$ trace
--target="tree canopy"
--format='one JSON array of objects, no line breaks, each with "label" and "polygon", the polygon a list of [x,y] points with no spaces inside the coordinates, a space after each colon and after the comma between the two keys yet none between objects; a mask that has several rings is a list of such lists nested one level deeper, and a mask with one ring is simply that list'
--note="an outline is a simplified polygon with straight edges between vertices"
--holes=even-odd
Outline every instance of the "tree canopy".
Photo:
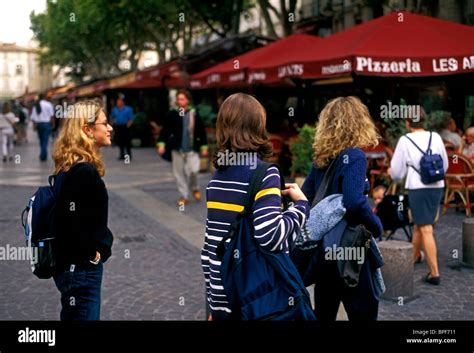
[{"label": "tree canopy", "polygon": [[[173,58],[189,51],[194,40],[199,39],[199,43],[207,43],[212,36],[227,37],[238,33],[241,14],[255,6],[255,1],[242,0],[203,1],[197,0],[81,0],[47,0],[47,10],[43,13],[31,13],[31,27],[41,48],[40,62],[44,65],[55,65],[70,68],[69,76],[76,82],[81,82],[85,77],[90,78],[106,77],[137,68],[139,56],[143,50],[154,50],[158,52],[160,61],[164,60],[166,50],[170,52]],[[177,45],[180,38],[183,42]]]}]

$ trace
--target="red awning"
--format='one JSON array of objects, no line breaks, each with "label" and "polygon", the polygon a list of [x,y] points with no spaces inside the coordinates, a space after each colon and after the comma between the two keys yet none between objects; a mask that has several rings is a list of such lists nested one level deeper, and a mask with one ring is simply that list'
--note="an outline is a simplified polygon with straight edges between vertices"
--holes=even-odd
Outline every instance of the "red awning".
[{"label": "red awning", "polygon": [[77,97],[78,90],[76,89],[72,90],[69,94],[68,92],[67,98],[71,99]]},{"label": "red awning", "polygon": [[141,89],[146,88],[173,87],[182,87],[186,86],[183,72],[180,64],[176,59],[170,62],[158,65],[136,72],[135,78],[133,81],[117,87],[118,88]]},{"label": "red awning", "polygon": [[274,83],[290,78],[305,78],[317,76],[318,72],[314,70],[314,66],[309,64],[317,57],[322,54],[326,41],[317,36],[297,34],[266,46],[265,49],[259,57],[249,64],[247,72],[248,76],[248,83],[262,82],[267,84]]},{"label": "red awning", "polygon": [[328,77],[354,72],[360,75],[413,77],[414,76],[432,76],[474,72],[474,27],[464,25],[407,12],[393,12],[393,13],[354,27],[326,38],[327,42],[323,50],[314,54],[314,60],[308,65],[312,72],[317,71],[320,77]]},{"label": "red awning", "polygon": [[[474,72],[474,27],[460,24],[402,11],[395,12],[322,39],[318,37],[306,35],[293,35],[231,59],[192,76],[190,84],[191,88],[229,87],[258,82],[266,84],[277,83],[289,78],[315,79],[345,76],[353,72],[359,75],[414,77],[412,76],[432,76]],[[238,68],[234,67],[237,63],[241,64]]]},{"label": "red awning", "polygon": [[283,60],[297,60],[298,56],[306,51],[309,47],[318,48],[323,41],[321,38],[315,36],[303,34],[295,34],[235,57],[196,74],[191,77],[190,84],[190,88],[201,88],[220,87],[239,86],[257,82],[261,82],[268,83],[284,79],[291,76],[300,76],[301,72],[296,68],[292,71],[293,67],[288,69],[290,72],[284,76],[275,78],[273,74],[266,70],[253,70],[250,74],[250,68],[264,64],[270,66]]},{"label": "red awning", "polygon": [[103,80],[101,80],[95,83],[94,86],[94,93],[100,93],[109,88],[110,84],[109,80],[107,79]]}]

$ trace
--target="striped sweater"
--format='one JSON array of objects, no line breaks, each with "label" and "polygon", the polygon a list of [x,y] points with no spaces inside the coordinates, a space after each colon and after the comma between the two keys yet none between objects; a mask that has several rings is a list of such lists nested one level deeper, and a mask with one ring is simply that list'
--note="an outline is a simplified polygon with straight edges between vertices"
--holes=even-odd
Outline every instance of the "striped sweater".
[{"label": "striped sweater", "polygon": [[[207,204],[207,213],[205,241],[201,254],[201,261],[206,283],[207,298],[213,317],[225,318],[231,311],[223,286],[220,274],[220,267],[221,263],[217,257],[216,252],[217,246],[228,231],[237,214],[243,211],[245,199],[249,185],[250,176],[252,171],[248,166],[232,166],[225,169],[216,171],[208,185],[206,192]],[[267,171],[254,201],[252,209],[255,240],[265,249],[271,251],[283,251],[288,252],[288,238],[290,234],[294,234],[294,230],[304,224],[309,214],[310,205],[307,201],[301,200],[296,202],[285,211],[282,210],[281,187],[280,175],[277,168],[271,166]]]}]

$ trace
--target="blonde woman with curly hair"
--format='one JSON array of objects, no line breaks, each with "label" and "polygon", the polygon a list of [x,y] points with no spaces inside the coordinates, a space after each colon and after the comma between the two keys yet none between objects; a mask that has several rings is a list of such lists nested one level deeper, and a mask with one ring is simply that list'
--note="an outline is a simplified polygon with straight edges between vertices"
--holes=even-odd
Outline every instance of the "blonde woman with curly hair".
[{"label": "blonde woman with curly hair", "polygon": [[[367,200],[370,185],[366,177],[367,161],[362,148],[376,146],[378,142],[378,134],[366,106],[357,97],[339,97],[330,101],[321,112],[317,125],[313,147],[314,153],[314,161],[311,171],[302,188],[310,203],[312,203],[325,173],[332,162],[336,163],[334,177],[329,181],[328,194],[342,194],[343,205],[346,210],[345,219],[349,225],[363,224],[372,234],[376,238],[382,234],[382,225],[378,218],[372,211]],[[336,261],[327,261],[323,259],[317,263],[315,293],[315,313],[319,321],[335,321],[341,300],[350,320],[356,320],[368,321],[377,319],[378,309],[378,296],[374,290],[373,273],[369,261],[365,261],[361,271],[359,282],[356,287],[347,287],[339,274]]]},{"label": "blonde woman with curly hair", "polygon": [[100,149],[111,144],[110,136],[112,129],[101,106],[95,101],[78,102],[69,110],[54,148],[53,157],[55,164],[55,175],[62,175],[62,181],[54,211],[53,232],[55,236],[55,255],[57,272],[54,277],[55,284],[60,292],[62,308],[60,316],[61,320],[100,320],[100,298],[103,269],[103,263],[110,257],[113,236],[107,225],[108,211],[108,195],[103,179],[105,171]]}]

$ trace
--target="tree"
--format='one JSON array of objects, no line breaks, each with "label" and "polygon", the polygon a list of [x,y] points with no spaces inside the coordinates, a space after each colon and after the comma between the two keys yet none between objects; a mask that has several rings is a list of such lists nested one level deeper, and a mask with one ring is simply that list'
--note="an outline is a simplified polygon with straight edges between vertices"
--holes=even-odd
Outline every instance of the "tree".
[{"label": "tree", "polygon": [[[31,28],[42,49],[40,56],[41,63],[70,68],[69,74],[76,82],[80,82],[85,78],[101,78],[136,69],[140,55],[143,50],[157,50],[161,62],[166,60],[166,52],[171,53],[172,58],[191,51],[195,38],[211,38],[212,33],[224,37],[239,33],[241,11],[246,11],[253,6],[250,0],[228,0],[210,2],[198,0],[139,0],[47,0],[47,11],[39,14],[31,13]],[[119,67],[122,62],[130,62],[129,67]]]},{"label": "tree", "polygon": [[278,38],[273,21],[270,14],[273,13],[276,17],[283,30],[283,36],[287,36],[293,33],[293,26],[295,19],[295,13],[297,2],[297,0],[280,0],[280,4],[279,9],[272,5],[269,0],[258,0],[258,4],[263,16],[265,22],[268,29],[269,35],[274,38]]},{"label": "tree", "polygon": [[[177,0],[173,2],[162,0],[145,0],[139,1],[127,0],[123,0],[135,25],[153,45],[159,54],[160,60],[165,59],[165,50],[170,50],[172,56],[178,56],[190,50],[193,37],[203,31],[204,26],[202,20],[195,16],[188,1],[182,0]],[[182,50],[178,45],[178,40],[182,40]]]},{"label": "tree", "polygon": [[241,14],[246,12],[255,6],[253,2],[246,0],[228,0],[204,2],[200,0],[188,0],[190,11],[200,18],[212,33],[219,35],[221,37],[228,37],[239,33]]},{"label": "tree", "polygon": [[53,64],[72,69],[69,75],[78,83],[85,77],[95,78],[113,75],[128,70],[118,67],[121,60],[129,60],[131,69],[136,68],[140,52],[145,48],[143,35],[135,30],[133,22],[127,20],[126,10],[117,6],[121,1],[91,0],[49,1],[47,3],[47,12],[39,14],[31,13],[31,27],[42,49],[39,61],[43,64]]}]

